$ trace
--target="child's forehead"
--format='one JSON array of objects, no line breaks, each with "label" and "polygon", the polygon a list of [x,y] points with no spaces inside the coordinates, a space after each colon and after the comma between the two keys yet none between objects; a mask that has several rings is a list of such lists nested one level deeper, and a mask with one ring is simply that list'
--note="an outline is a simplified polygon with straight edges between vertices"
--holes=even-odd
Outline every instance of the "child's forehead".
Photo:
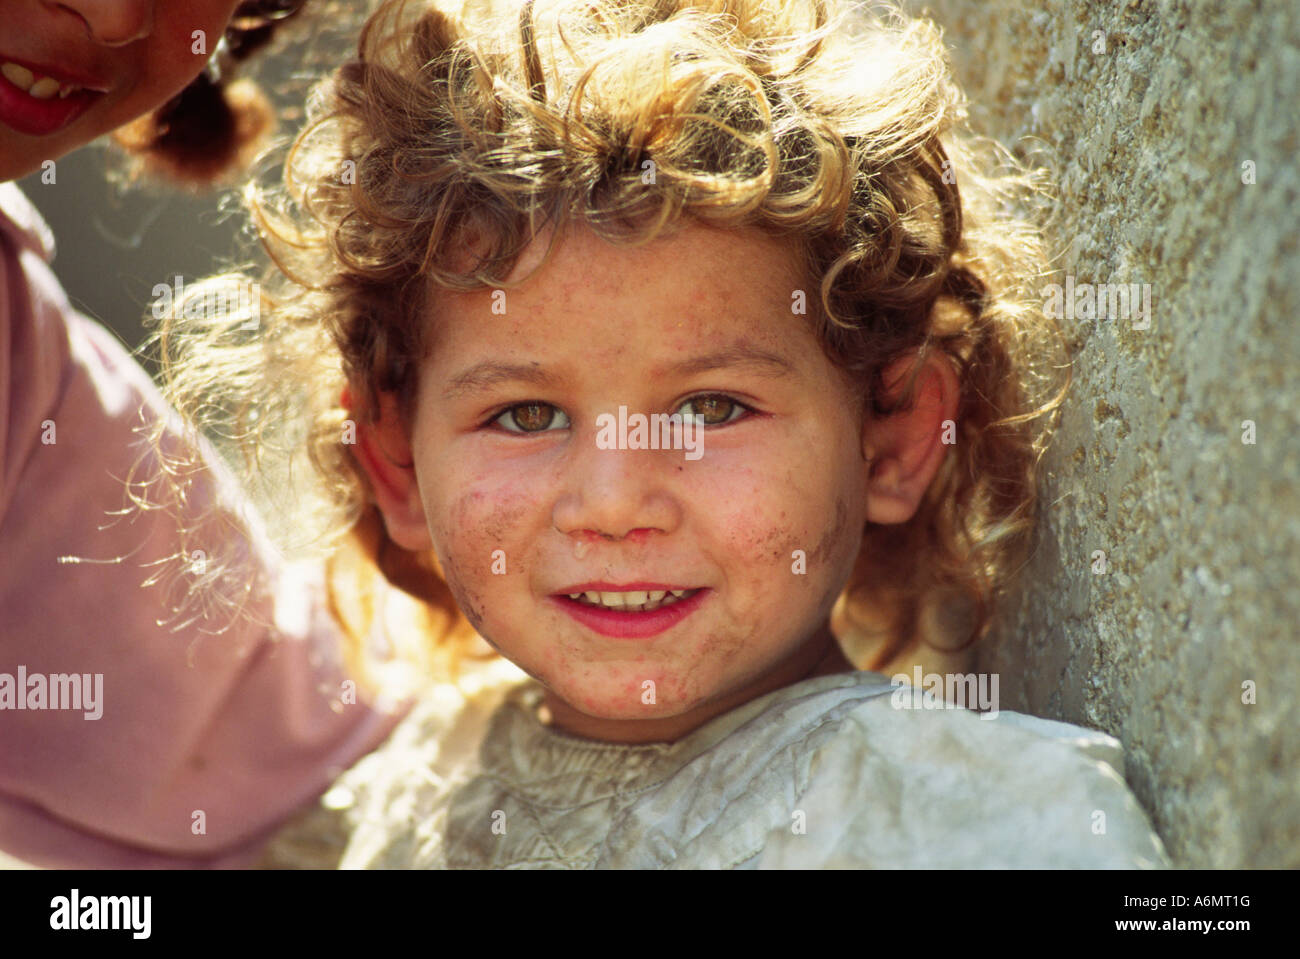
[{"label": "child's forehead", "polygon": [[552,233],[541,234],[527,247],[502,288],[436,292],[431,303],[429,346],[442,365],[452,366],[465,355],[518,353],[568,355],[576,349],[591,358],[635,355],[647,360],[663,352],[728,350],[741,343],[783,354],[800,366],[816,348],[795,294],[808,300],[814,288],[799,281],[791,247],[756,230],[725,230],[690,223],[661,238],[634,247],[610,242],[582,224],[564,227],[548,260],[542,260]]},{"label": "child's forehead", "polygon": [[[707,308],[712,300],[732,301],[775,296],[788,303],[795,288],[804,288],[792,243],[768,235],[755,228],[723,229],[688,220],[646,243],[626,243],[609,240],[578,221],[544,228],[525,247],[502,283],[506,298],[525,301],[636,297],[652,290],[669,301],[696,300]],[[495,287],[471,291],[450,291],[440,298],[452,306],[459,299],[501,299]],[[467,244],[466,257],[474,256],[475,248]]]}]

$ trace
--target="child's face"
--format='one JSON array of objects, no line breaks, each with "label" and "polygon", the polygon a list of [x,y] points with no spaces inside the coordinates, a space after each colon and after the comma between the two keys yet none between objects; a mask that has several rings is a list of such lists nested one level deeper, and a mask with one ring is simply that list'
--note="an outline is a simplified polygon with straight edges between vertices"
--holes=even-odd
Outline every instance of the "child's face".
[{"label": "child's face", "polygon": [[[569,707],[606,724],[612,740],[621,724],[693,714],[762,686],[828,638],[828,614],[851,572],[863,531],[866,475],[860,422],[853,396],[793,306],[799,289],[811,304],[817,294],[798,278],[783,245],[754,233],[732,233],[691,226],[673,238],[636,249],[615,248],[581,228],[569,231],[546,266],[519,289],[499,292],[439,293],[429,355],[422,363],[410,451],[428,533],[456,598],[476,629],[508,658],[547,686],[555,712]],[[651,636],[608,635],[567,594],[591,583],[646,584],[700,591],[681,620]],[[696,412],[709,420],[699,457],[690,460],[683,449],[601,449],[596,419],[622,407],[632,414]],[[511,279],[530,270],[544,248],[540,240],[526,252]],[[674,369],[705,357],[719,358],[711,368]],[[705,394],[725,394],[705,402],[683,408],[685,400]],[[509,364],[515,372],[492,367],[466,378],[479,364]]]},{"label": "child's face", "polygon": [[[154,109],[184,88],[203,68],[222,35],[238,0],[64,0],[58,4],[39,0],[5,0],[0,27],[0,181],[17,178]],[[42,77],[80,87],[61,98]]]}]

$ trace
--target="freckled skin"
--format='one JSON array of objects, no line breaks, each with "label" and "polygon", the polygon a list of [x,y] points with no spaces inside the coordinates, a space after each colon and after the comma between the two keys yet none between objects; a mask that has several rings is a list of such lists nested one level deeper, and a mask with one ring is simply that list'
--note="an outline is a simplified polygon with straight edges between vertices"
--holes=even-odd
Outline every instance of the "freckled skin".
[{"label": "freckled skin", "polygon": [[[846,532],[845,527],[848,515],[848,510],[844,501],[841,499],[836,502],[835,515],[823,533],[816,546],[808,552],[808,560],[810,564],[821,564],[830,560],[835,554]],[[791,551],[787,551],[784,555],[789,556],[793,549],[799,547],[793,547]]]},{"label": "freckled skin", "polygon": [[[508,318],[491,314],[491,291],[437,292],[430,354],[421,367],[412,448],[421,504],[449,586],[480,634],[547,687],[546,703],[558,727],[589,738],[626,742],[673,740],[740,703],[814,674],[850,669],[829,631],[829,611],[852,571],[864,526],[866,469],[852,399],[801,317],[790,313],[791,289],[804,288],[783,245],[756,232],[724,232],[693,224],[674,236],[632,249],[609,245],[580,226],[569,229],[546,266],[508,294]],[[579,625],[552,596],[570,585],[591,581],[629,582],[646,580],[711,590],[697,612],[650,640],[614,639]],[[673,412],[694,395],[724,393],[757,411],[705,429],[702,458],[684,461],[682,450],[600,450],[595,443],[596,417],[627,405],[629,412]],[[737,344],[777,353],[793,367],[793,376],[775,379],[738,366],[692,374],[663,374],[660,368]],[[444,392],[457,373],[485,361],[537,364],[559,377],[558,386],[499,382],[488,391],[449,399]],[[547,403],[569,418],[534,433],[509,432],[496,419],[510,404]],[[530,270],[547,239],[543,237],[526,253],[511,280]],[[791,553],[800,548],[807,554],[807,574],[793,575]],[[504,549],[508,573],[493,576],[490,557]],[[644,681],[655,682],[655,704],[642,703]]]}]

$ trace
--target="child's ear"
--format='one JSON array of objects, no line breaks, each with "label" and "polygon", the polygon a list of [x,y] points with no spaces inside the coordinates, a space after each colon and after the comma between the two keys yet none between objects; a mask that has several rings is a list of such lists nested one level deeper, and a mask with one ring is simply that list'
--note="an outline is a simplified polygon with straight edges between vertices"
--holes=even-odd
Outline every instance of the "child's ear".
[{"label": "child's ear", "polygon": [[[369,422],[365,416],[356,416],[356,442],[352,446],[353,456],[368,478],[378,508],[383,516],[389,537],[401,548],[416,551],[433,549],[433,544],[429,532],[413,465],[411,446],[393,395],[380,393],[380,408],[374,422]],[[344,388],[341,402],[350,412],[355,408],[350,389]]]},{"label": "child's ear", "polygon": [[[904,523],[914,515],[925,493],[950,447],[942,442],[945,421],[955,421],[959,400],[959,382],[952,364],[943,352],[933,351],[917,373],[914,403],[889,416],[865,418],[862,437],[866,468],[867,519],[871,522],[886,524]],[[887,366],[883,378],[890,400],[900,394],[916,356],[910,353]]]}]

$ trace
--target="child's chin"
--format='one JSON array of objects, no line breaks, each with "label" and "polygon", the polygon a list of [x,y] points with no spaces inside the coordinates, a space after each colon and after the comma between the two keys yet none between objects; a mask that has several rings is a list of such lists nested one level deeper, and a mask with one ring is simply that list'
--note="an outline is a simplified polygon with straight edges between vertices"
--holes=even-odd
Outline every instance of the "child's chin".
[{"label": "child's chin", "polygon": [[630,697],[620,689],[603,694],[592,695],[589,691],[570,690],[566,696],[562,690],[560,695],[570,707],[594,719],[617,721],[627,721],[665,719],[685,713],[697,703],[664,698],[647,692]]}]

